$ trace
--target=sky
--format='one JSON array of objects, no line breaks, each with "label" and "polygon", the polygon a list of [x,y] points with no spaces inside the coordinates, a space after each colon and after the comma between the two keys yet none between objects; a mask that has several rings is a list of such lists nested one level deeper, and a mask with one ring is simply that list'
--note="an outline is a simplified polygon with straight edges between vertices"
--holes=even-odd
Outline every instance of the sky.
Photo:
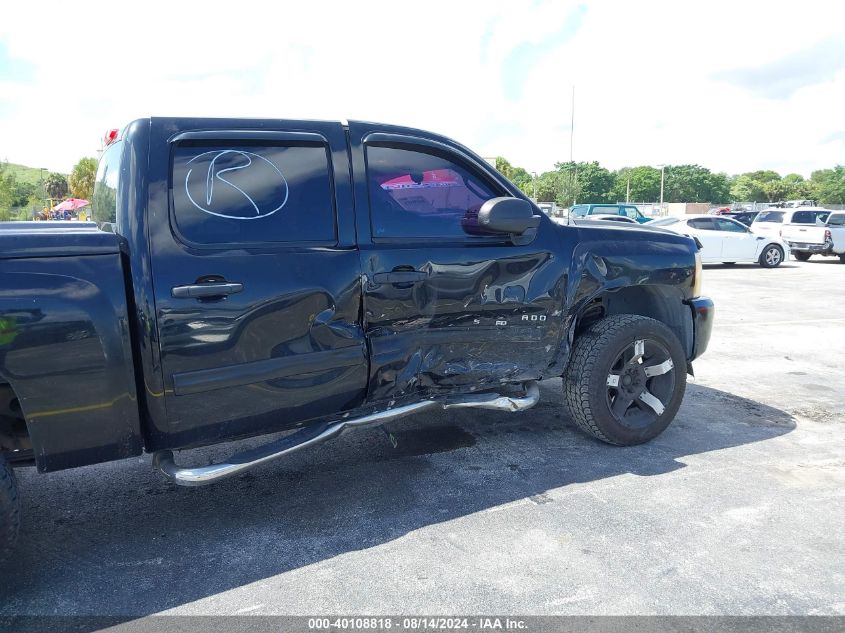
[{"label": "sky", "polygon": [[[531,171],[543,172],[568,159],[598,161],[606,167],[694,163],[731,174],[760,169],[803,174],[845,162],[845,8],[837,2],[650,1],[533,1],[315,2],[189,1],[80,2],[16,2],[4,7],[0,30],[0,159],[67,173],[81,156],[95,156],[105,132],[145,116],[212,116],[372,120],[423,128],[452,137],[486,157],[499,155]],[[574,86],[574,131],[570,127]]]}]

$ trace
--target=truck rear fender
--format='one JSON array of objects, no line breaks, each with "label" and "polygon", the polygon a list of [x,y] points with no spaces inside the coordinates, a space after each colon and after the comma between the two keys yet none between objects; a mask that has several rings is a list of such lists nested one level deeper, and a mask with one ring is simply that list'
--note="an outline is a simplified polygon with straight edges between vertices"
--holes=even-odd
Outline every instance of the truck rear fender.
[{"label": "truck rear fender", "polygon": [[0,262],[0,381],[11,386],[23,416],[37,467],[42,472],[139,455],[142,449],[124,284],[119,253],[105,255],[9,260]]}]

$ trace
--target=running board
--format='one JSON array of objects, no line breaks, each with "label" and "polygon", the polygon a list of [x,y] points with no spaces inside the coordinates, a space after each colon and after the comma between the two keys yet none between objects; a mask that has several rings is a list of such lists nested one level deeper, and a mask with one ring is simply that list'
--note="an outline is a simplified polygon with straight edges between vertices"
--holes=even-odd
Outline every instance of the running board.
[{"label": "running board", "polygon": [[441,400],[427,400],[384,410],[356,418],[327,422],[304,428],[277,441],[233,455],[226,462],[195,468],[184,468],[175,464],[173,452],[169,450],[156,451],[153,456],[153,467],[177,484],[185,486],[199,486],[219,481],[280,457],[339,436],[346,430],[382,424],[392,420],[430,409],[476,408],[515,412],[532,408],[539,400],[539,389],[536,381],[529,381],[523,384],[525,395],[518,397],[506,396],[498,394],[473,394],[448,398]]}]

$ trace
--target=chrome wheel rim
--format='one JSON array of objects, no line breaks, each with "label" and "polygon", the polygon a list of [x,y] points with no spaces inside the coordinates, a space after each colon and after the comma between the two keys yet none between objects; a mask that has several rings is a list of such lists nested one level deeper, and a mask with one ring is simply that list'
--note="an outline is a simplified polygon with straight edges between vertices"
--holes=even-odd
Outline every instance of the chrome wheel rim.
[{"label": "chrome wheel rim", "polygon": [[773,247],[768,249],[765,256],[767,264],[771,266],[777,265],[781,260],[781,256],[780,249]]},{"label": "chrome wheel rim", "polygon": [[668,349],[661,343],[653,339],[641,338],[626,345],[618,354],[611,366],[606,381],[606,400],[609,411],[617,423],[631,429],[641,429],[654,423],[663,413],[671,400],[674,393],[676,380],[675,367]]}]

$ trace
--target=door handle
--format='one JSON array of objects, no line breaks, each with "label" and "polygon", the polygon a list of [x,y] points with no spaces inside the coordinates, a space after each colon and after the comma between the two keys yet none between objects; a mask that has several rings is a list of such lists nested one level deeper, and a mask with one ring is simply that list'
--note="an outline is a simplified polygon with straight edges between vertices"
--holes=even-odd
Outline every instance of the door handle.
[{"label": "door handle", "polygon": [[172,297],[177,298],[195,298],[199,299],[206,298],[223,297],[243,291],[243,284],[238,282],[206,282],[173,287],[171,290]]},{"label": "door handle", "polygon": [[401,270],[397,271],[376,273],[372,276],[375,284],[410,284],[425,280],[429,277],[429,273],[423,271],[409,270]]}]

